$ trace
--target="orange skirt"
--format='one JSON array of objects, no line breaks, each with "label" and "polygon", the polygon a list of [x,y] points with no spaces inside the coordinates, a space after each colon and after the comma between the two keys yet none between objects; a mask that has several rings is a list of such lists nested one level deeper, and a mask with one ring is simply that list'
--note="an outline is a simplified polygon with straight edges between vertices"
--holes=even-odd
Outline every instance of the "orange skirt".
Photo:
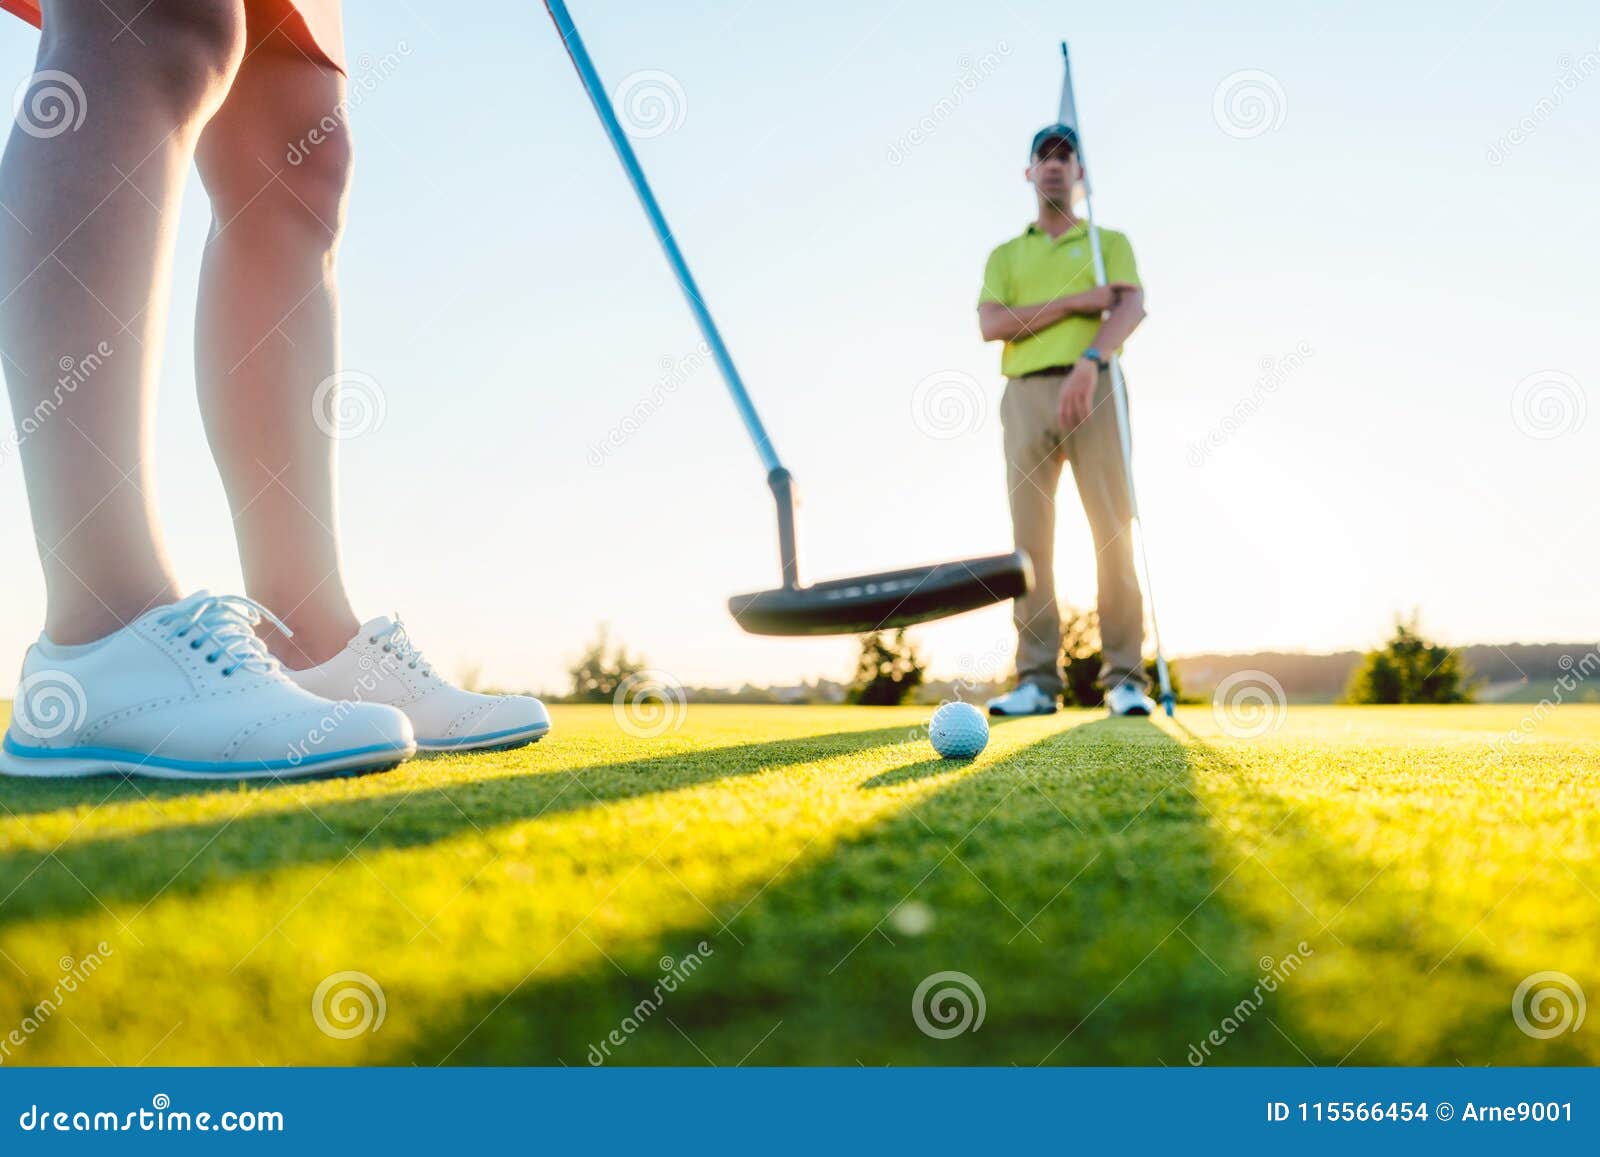
[{"label": "orange skirt", "polygon": [[[340,0],[245,0],[248,43],[252,49],[274,32],[282,33],[292,44],[314,60],[343,72],[345,68]],[[39,0],[0,0],[0,10],[10,11],[36,27],[41,27],[42,20]]]}]

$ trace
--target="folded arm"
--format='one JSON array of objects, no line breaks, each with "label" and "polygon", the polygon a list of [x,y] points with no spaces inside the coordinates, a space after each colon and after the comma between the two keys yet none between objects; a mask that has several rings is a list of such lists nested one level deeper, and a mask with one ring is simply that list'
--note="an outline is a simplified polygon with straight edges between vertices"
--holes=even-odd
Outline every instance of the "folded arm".
[{"label": "folded arm", "polygon": [[1141,304],[1138,316],[1142,318],[1142,292],[1137,285],[1114,283],[1032,305],[1012,306],[997,302],[981,302],[978,308],[980,334],[985,341],[1014,341],[1037,333],[1070,316],[1099,316],[1109,310],[1116,315],[1118,302],[1129,295],[1136,296]]},{"label": "folded arm", "polygon": [[1106,314],[1092,344],[1094,348],[1108,352],[1119,349],[1145,319],[1144,296],[1142,288],[1135,286],[1120,286],[1113,302]]}]

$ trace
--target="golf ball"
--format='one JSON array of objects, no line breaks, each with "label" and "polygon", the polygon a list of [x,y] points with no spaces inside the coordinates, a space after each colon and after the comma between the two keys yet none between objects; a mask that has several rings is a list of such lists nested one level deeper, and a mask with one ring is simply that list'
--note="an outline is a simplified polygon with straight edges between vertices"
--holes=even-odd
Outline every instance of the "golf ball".
[{"label": "golf ball", "polygon": [[986,716],[974,705],[962,701],[942,704],[935,712],[928,727],[929,740],[937,752],[944,758],[970,759],[981,753],[989,740],[989,726]]}]

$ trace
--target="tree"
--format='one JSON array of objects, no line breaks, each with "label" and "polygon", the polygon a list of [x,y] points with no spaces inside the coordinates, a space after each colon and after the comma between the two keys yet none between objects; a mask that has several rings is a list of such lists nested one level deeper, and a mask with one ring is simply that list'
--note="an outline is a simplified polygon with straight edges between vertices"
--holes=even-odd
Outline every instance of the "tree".
[{"label": "tree", "polygon": [[907,639],[905,628],[892,633],[878,632],[861,637],[861,650],[854,679],[847,696],[847,702],[865,705],[900,705],[924,679],[925,665],[914,644]]},{"label": "tree", "polygon": [[575,665],[568,669],[572,680],[572,699],[595,702],[611,702],[622,680],[644,669],[643,659],[628,656],[623,645],[619,642],[614,649],[609,649],[610,638],[609,625],[602,622],[598,627],[595,641],[589,645]]},{"label": "tree", "polygon": [[1065,683],[1063,698],[1064,704],[1091,707],[1103,706],[1104,693],[1096,684],[1102,663],[1102,645],[1099,633],[1097,611],[1079,609],[1063,603],[1060,609],[1063,640],[1061,662]]},{"label": "tree", "polygon": [[[1069,706],[1098,707],[1104,705],[1104,692],[1097,684],[1103,661],[1103,649],[1099,631],[1097,610],[1080,610],[1064,602],[1060,608],[1063,640],[1060,665],[1064,676],[1063,702]],[[1145,672],[1151,688],[1158,688],[1159,682],[1154,658],[1145,662]],[[1175,696],[1181,701],[1182,697],[1176,665],[1169,662],[1169,676]]]},{"label": "tree", "polygon": [[1396,618],[1394,635],[1383,648],[1368,652],[1352,677],[1346,693],[1349,702],[1361,704],[1391,704],[1412,703],[1437,704],[1470,702],[1471,696],[1471,676],[1459,653],[1454,649],[1430,642],[1421,636],[1417,613],[1413,612],[1409,621]]}]

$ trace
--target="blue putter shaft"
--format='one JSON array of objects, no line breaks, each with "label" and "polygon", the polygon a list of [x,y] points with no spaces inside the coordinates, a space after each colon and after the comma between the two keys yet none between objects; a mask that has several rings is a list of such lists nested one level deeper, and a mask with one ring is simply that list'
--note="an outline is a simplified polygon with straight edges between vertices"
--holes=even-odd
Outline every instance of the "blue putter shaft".
[{"label": "blue putter shaft", "polygon": [[545,0],[545,4],[584,88],[653,229],[750,436],[769,474],[784,469],[725,343],[616,114],[611,101],[563,0]]}]

